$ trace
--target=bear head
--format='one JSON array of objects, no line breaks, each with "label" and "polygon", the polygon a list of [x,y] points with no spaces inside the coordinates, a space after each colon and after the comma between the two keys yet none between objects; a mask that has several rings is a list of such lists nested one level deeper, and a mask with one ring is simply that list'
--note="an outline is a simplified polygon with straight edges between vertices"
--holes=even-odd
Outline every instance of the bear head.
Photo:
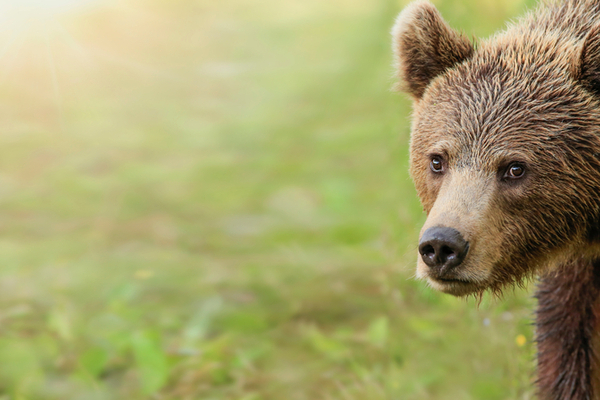
[{"label": "bear head", "polygon": [[563,32],[548,26],[515,26],[489,39],[476,43],[448,26],[434,6],[426,1],[415,1],[400,14],[392,31],[396,68],[400,88],[410,94],[413,100],[412,130],[410,148],[410,172],[427,217],[420,236],[417,276],[426,279],[436,289],[458,296],[481,293],[487,290],[497,292],[508,284],[519,284],[545,266],[558,265],[569,257],[600,257],[600,24],[582,34]]}]

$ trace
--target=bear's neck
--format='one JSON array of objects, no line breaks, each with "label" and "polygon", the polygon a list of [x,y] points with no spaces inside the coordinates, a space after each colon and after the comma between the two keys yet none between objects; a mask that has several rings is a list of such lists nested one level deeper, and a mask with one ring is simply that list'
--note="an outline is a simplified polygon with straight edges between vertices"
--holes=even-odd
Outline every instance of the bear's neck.
[{"label": "bear's neck", "polygon": [[593,261],[577,260],[541,277],[536,296],[538,303],[536,319],[536,336],[538,344],[538,387],[540,400],[600,400],[600,366],[597,355],[600,355],[600,337],[599,333],[600,315],[600,260]]}]

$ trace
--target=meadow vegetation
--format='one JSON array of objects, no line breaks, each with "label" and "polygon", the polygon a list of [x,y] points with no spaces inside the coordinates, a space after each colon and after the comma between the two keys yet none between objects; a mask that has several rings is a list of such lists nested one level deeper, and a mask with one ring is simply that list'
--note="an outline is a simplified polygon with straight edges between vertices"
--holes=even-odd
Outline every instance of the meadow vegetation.
[{"label": "meadow vegetation", "polygon": [[[40,17],[0,29],[0,257],[0,399],[341,400],[405,400],[532,399],[533,359],[530,290],[509,291],[504,299],[462,300],[436,293],[414,278],[417,235],[424,218],[407,172],[410,102],[404,95],[391,93],[392,78],[389,29],[405,2],[386,0],[188,0],[100,2],[73,13]],[[486,37],[533,3],[517,0],[435,0],[446,19],[470,35]]]}]

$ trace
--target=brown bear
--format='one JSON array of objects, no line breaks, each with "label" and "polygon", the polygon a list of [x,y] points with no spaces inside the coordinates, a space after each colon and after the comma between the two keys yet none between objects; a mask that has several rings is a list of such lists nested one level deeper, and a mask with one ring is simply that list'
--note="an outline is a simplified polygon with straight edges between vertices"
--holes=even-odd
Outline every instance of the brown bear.
[{"label": "brown bear", "polygon": [[414,105],[410,151],[410,171],[427,217],[420,235],[417,274],[437,290],[457,296],[480,295],[487,290],[495,293],[535,275],[540,275],[537,293],[536,336],[538,347],[538,391],[541,399],[566,400],[600,399],[600,0],[568,0],[561,2],[546,2],[493,37],[475,42],[449,27],[431,3],[420,0],[410,4],[399,16],[392,32],[399,87],[412,95]]}]

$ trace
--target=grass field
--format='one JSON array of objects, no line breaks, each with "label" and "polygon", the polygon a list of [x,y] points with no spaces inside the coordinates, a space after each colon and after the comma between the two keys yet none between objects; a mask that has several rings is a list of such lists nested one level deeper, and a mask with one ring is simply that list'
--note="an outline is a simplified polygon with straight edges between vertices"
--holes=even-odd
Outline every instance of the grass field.
[{"label": "grass field", "polygon": [[[54,9],[34,14],[21,6],[4,11],[0,28],[0,400],[50,399],[291,400],[532,399],[533,360],[530,293],[518,290],[499,301],[485,297],[480,305],[433,292],[414,277],[417,235],[424,218],[407,172],[410,103],[405,96],[389,92],[392,81],[389,29],[404,2],[381,0],[219,0],[117,0],[90,4],[76,10]],[[518,0],[436,0],[446,19],[470,35],[487,36],[532,4]]]}]

